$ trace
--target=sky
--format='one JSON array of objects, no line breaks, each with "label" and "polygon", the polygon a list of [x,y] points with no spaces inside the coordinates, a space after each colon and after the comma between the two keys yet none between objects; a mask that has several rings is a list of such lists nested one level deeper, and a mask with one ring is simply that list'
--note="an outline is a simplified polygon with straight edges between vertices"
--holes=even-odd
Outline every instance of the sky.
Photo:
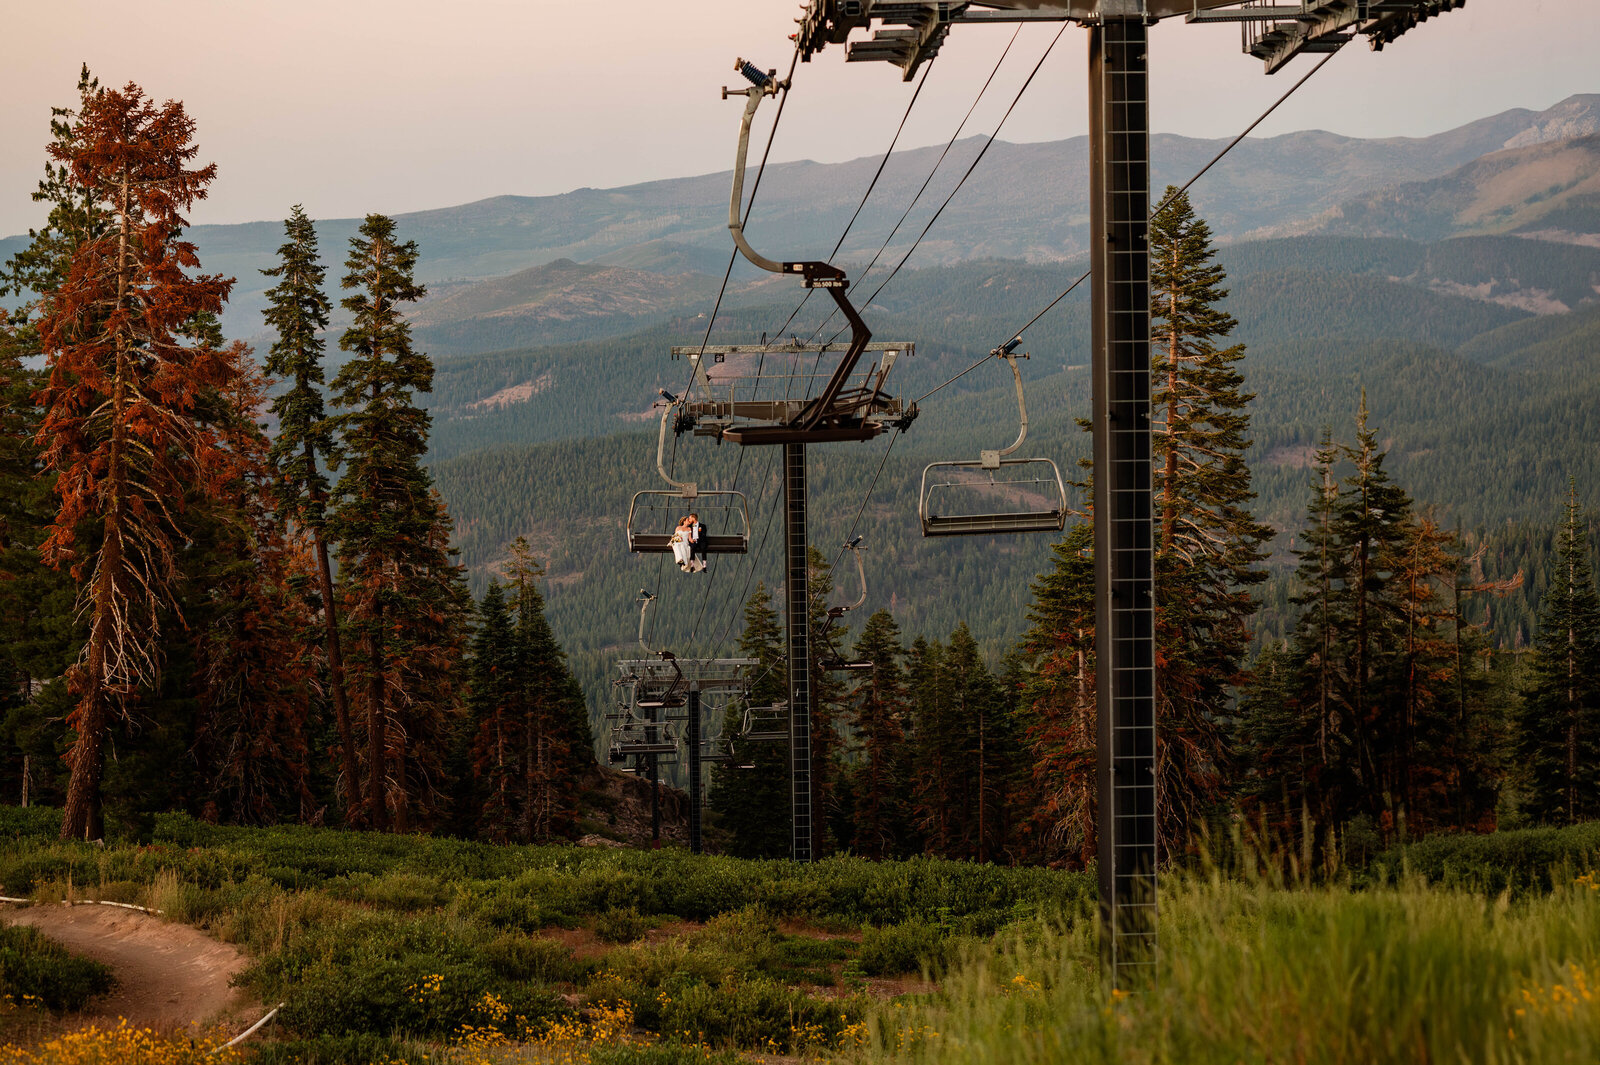
[{"label": "sky", "polygon": [[[189,218],[195,224],[281,219],[298,202],[315,218],[404,213],[505,194],[544,195],[725,170],[731,165],[740,104],[720,99],[719,87],[735,84],[734,58],[747,57],[763,68],[787,65],[796,0],[456,0],[149,0],[123,5],[104,0],[18,1],[0,13],[0,144],[0,235],[18,234],[43,220],[44,208],[28,199],[41,175],[51,106],[73,103],[78,68],[85,61],[105,85],[135,82],[156,99],[180,98],[197,124],[200,161],[218,163],[219,177]],[[1426,136],[1514,107],[1542,110],[1575,93],[1600,91],[1600,0],[1473,0],[1463,9],[1426,22],[1376,55],[1362,41],[1346,48],[1256,134],[1316,128],[1359,137]],[[1152,29],[1152,129],[1200,137],[1232,137],[1254,119],[1319,57],[1302,57],[1271,79],[1240,48],[1238,27],[1187,25],[1177,18]],[[912,92],[888,63],[845,64],[843,48],[832,47],[799,68],[771,158],[837,161],[882,152]],[[957,26],[943,48],[901,141],[905,148],[945,142],[1012,36],[1014,27]],[[1000,134],[1006,141],[1046,141],[1086,132],[1086,33],[1069,26]],[[989,133],[1059,27],[1024,26],[969,128]]]}]

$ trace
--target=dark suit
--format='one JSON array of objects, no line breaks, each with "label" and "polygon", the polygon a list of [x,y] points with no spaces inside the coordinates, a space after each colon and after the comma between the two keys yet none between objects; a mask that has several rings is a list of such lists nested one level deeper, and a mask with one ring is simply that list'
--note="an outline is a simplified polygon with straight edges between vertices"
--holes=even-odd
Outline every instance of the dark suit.
[{"label": "dark suit", "polygon": [[704,561],[706,556],[707,534],[705,524],[696,521],[690,527],[691,559]]}]

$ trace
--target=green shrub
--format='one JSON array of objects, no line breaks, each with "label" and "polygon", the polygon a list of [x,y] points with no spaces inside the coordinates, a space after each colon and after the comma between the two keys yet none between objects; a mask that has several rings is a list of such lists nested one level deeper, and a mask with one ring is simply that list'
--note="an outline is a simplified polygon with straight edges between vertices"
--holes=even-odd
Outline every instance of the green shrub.
[{"label": "green shrub", "polygon": [[717,989],[705,984],[693,984],[656,1000],[657,1030],[667,1037],[719,1046],[799,1052],[809,1049],[835,1046],[844,1027],[861,1019],[866,1003],[863,998],[825,999],[810,996],[764,977],[727,983]]},{"label": "green shrub", "polygon": [[944,931],[935,925],[919,919],[914,919],[898,925],[868,929],[864,932],[856,964],[865,974],[879,976],[921,972],[925,969],[936,975],[942,971],[950,955],[950,944]]},{"label": "green shrub", "polygon": [[441,907],[452,898],[452,890],[438,878],[409,872],[394,871],[378,876],[367,873],[357,873],[331,880],[324,887],[332,897],[364,903],[375,908],[410,912]]},{"label": "green shrub", "polygon": [[[464,1023],[487,1028],[503,1022],[514,1031],[517,1018],[533,1025],[565,1013],[557,994],[540,984],[497,979],[482,966],[413,953],[403,958],[368,958],[343,966],[320,961],[307,968],[290,991],[282,1016],[285,1026],[298,1033],[340,1035],[367,1033],[444,1036],[457,1032]],[[485,1008],[485,995],[492,994],[509,1009],[509,1016],[498,1018]]]},{"label": "green shrub", "polygon": [[560,916],[542,907],[532,894],[520,892],[509,886],[498,885],[483,894],[475,896],[464,902],[461,911],[464,916],[499,930],[533,933],[552,924],[565,923]]},{"label": "green shrub", "polygon": [[411,1049],[403,1042],[387,1036],[358,1034],[334,1036],[325,1035],[310,1038],[261,1043],[252,1048],[249,1059],[250,1065],[362,1065],[390,1061],[408,1061],[422,1056],[410,1054]]},{"label": "green shrub", "polygon": [[1540,828],[1485,834],[1441,834],[1388,850],[1374,859],[1362,878],[1362,882],[1396,882],[1406,875],[1421,876],[1434,885],[1482,891],[1493,895],[1508,890],[1517,895],[1548,892],[1554,885],[1600,866],[1600,821],[1559,828]]},{"label": "green shrub", "polygon": [[64,947],[28,926],[0,926],[0,995],[18,1002],[31,1001],[52,1010],[69,1011],[81,1009],[92,997],[108,992],[116,984],[111,970],[101,963],[72,955]]},{"label": "green shrub", "polygon": [[700,1045],[687,1045],[669,1042],[640,1046],[636,1045],[596,1046],[590,1050],[588,1059],[591,1065],[744,1065],[748,1060],[731,1051],[716,1051]]},{"label": "green shrub", "polygon": [[597,937],[604,942],[617,944],[634,942],[646,935],[650,927],[650,923],[642,917],[636,909],[630,907],[626,909],[613,908],[603,913],[595,920],[594,931]]},{"label": "green shrub", "polygon": [[61,812],[58,808],[38,806],[23,807],[13,806],[0,806],[0,838],[21,838],[53,840],[59,838],[61,825]]},{"label": "green shrub", "polygon": [[483,955],[495,974],[507,980],[520,981],[532,980],[547,984],[580,982],[594,969],[593,963],[576,959],[571,949],[557,941],[536,936],[505,934],[493,940],[484,947]]}]

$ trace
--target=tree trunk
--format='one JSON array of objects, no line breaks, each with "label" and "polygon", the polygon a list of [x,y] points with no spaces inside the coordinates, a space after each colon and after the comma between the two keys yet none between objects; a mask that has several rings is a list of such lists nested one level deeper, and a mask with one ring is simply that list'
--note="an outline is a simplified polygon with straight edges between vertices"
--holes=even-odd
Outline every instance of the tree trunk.
[{"label": "tree trunk", "polygon": [[[1171,551],[1174,536],[1176,515],[1177,453],[1175,433],[1173,427],[1178,411],[1178,372],[1180,360],[1180,342],[1177,329],[1178,293],[1175,288],[1171,293],[1168,324],[1169,334],[1168,386],[1169,392],[1166,420],[1167,453],[1163,475],[1163,504],[1161,550],[1164,554]],[[1175,242],[1172,253],[1174,276],[1178,273],[1178,246]]]},{"label": "tree trunk", "polygon": [[[1577,751],[1578,696],[1575,689],[1577,668],[1576,657],[1576,624],[1569,620],[1567,635],[1567,668],[1568,688],[1567,692],[1566,767],[1567,824],[1576,823]],[[1569,619],[1574,616],[1577,600],[1576,561],[1569,557],[1568,566],[1569,574],[1567,594]]]},{"label": "tree trunk", "polygon": [[[79,734],[67,759],[71,773],[61,832],[62,839],[94,839],[104,837],[100,787],[103,770],[103,742],[108,720],[106,678],[107,662],[114,636],[111,628],[117,624],[116,592],[124,567],[123,542],[127,488],[127,429],[123,415],[128,403],[129,367],[126,335],[116,334],[116,361],[111,403],[111,436],[107,452],[105,480],[107,501],[100,561],[95,573],[90,637],[86,650],[87,663],[80,677],[85,686],[72,725]],[[128,174],[123,172],[119,200],[116,308],[122,308],[127,300],[130,191]]]},{"label": "tree trunk", "polygon": [[387,795],[387,781],[385,690],[382,631],[383,627],[383,611],[380,599],[371,623],[376,634],[369,637],[370,667],[372,672],[369,684],[368,729],[368,766],[367,827],[380,832],[388,828]]},{"label": "tree trunk", "polygon": [[409,805],[410,795],[407,776],[407,737],[405,729],[396,724],[394,728],[394,773],[396,798],[394,813],[394,828],[396,832],[405,833],[410,830],[409,817]]},{"label": "tree trunk", "polygon": [[[332,581],[328,547],[320,528],[312,529],[319,571],[319,585],[324,607],[323,612],[331,698],[334,706],[341,749],[341,766],[344,779],[344,800],[347,820],[359,816],[360,805],[359,772],[345,682],[342,648]],[[311,446],[308,442],[304,451],[308,462],[314,464],[316,459]],[[324,501],[321,492],[315,492],[312,498],[320,513]]]}]

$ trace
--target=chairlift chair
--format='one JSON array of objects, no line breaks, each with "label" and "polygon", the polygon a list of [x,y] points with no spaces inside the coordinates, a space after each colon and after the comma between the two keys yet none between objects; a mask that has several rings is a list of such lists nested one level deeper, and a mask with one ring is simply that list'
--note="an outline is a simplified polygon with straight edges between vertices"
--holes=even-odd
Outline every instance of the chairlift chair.
[{"label": "chairlift chair", "polygon": [[665,471],[664,458],[666,431],[679,400],[672,400],[664,406],[658,438],[657,470],[672,488],[640,491],[632,496],[626,526],[628,549],[635,553],[669,553],[672,549],[671,540],[677,521],[690,512],[696,512],[707,531],[704,549],[706,554],[744,554],[749,550],[750,524],[746,496],[738,491],[700,489],[696,483],[676,481]]},{"label": "chairlift chair", "polygon": [[630,755],[667,754],[675,752],[678,747],[676,729],[671,724],[634,719],[621,723],[613,728],[609,746],[610,761],[616,762]]},{"label": "chairlift chair", "polygon": [[[1063,531],[1068,511],[1066,488],[1057,465],[1048,458],[1008,458],[1027,438],[1027,415],[1020,371],[1013,351],[1018,342],[1014,340],[991,353],[1008,361],[1014,376],[1020,423],[1019,435],[1010,446],[997,450],[981,450],[979,460],[934,462],[924,468],[919,496],[919,515],[924,536],[979,535]],[[1002,510],[995,501],[1008,501],[1014,505]]]},{"label": "chairlift chair", "polygon": [[787,704],[780,703],[769,706],[746,707],[743,717],[741,730],[737,737],[738,741],[751,742],[775,742],[789,739]]}]

